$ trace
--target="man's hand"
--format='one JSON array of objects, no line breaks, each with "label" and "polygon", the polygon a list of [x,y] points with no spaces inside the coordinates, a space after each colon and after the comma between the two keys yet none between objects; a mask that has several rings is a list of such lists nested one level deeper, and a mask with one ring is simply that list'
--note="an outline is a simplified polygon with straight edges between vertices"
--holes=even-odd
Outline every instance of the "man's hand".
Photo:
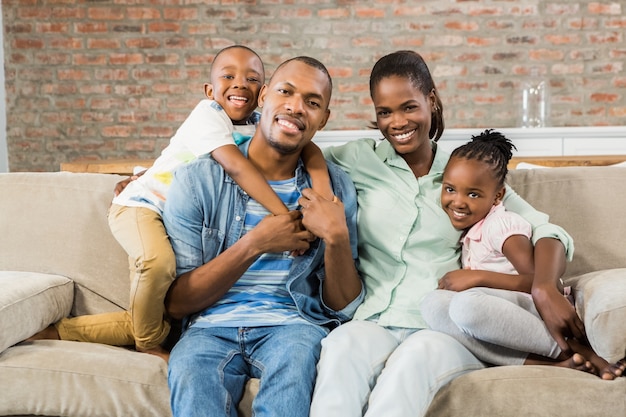
[{"label": "man's hand", "polygon": [[302,223],[307,230],[327,243],[333,243],[338,239],[348,237],[348,230],[345,215],[344,204],[335,197],[332,201],[327,200],[311,188],[302,190],[302,195],[298,201],[301,207],[302,219]]},{"label": "man's hand", "polygon": [[117,196],[126,188],[129,183],[137,179],[145,173],[146,171],[144,170],[121,181],[116,184],[114,190],[114,195]]},{"label": "man's hand", "polygon": [[343,309],[358,296],[362,289],[362,284],[353,261],[353,257],[350,240],[350,235],[346,219],[344,204],[336,197],[330,202],[312,189],[303,189],[301,197],[298,201],[302,209],[302,225],[315,236],[323,240],[325,244],[324,265],[326,277],[323,283],[322,297],[326,306],[337,311]]},{"label": "man's hand", "polygon": [[558,344],[562,351],[566,352],[571,351],[566,339],[573,337],[582,342],[586,341],[586,336],[583,322],[576,313],[575,309],[565,297],[559,292],[557,287],[553,285],[545,286],[534,286],[532,290],[532,296],[536,307],[547,327],[550,333]]},{"label": "man's hand", "polygon": [[301,213],[298,211],[292,211],[286,214],[268,216],[261,220],[246,236],[250,239],[254,239],[254,245],[257,249],[259,253],[268,253],[290,251],[294,251],[302,253],[309,249],[310,243],[316,238],[313,234],[303,228],[301,220]]}]

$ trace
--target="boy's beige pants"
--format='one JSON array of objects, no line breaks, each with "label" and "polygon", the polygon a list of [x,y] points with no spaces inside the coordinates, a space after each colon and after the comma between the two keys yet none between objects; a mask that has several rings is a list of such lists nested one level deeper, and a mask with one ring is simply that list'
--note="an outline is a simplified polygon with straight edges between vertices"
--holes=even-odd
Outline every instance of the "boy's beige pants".
[{"label": "boy's beige pants", "polygon": [[110,227],[114,236],[129,256],[130,278],[130,309],[126,311],[89,315],[63,319],[55,324],[61,339],[100,343],[119,346],[135,345],[138,350],[147,350],[156,347],[164,341],[170,330],[170,325],[165,319],[164,299],[167,291],[175,276],[175,258],[160,215],[156,212],[147,208],[122,206],[113,204],[110,209],[108,218]]}]

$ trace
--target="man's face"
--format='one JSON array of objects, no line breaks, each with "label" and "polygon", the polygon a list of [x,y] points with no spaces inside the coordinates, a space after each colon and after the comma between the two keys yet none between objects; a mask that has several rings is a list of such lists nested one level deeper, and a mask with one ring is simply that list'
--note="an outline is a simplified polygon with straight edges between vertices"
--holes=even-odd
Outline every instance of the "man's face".
[{"label": "man's face", "polygon": [[259,99],[259,105],[263,108],[260,126],[262,132],[269,144],[280,153],[287,154],[298,152],[310,141],[316,132],[324,127],[330,114],[328,107],[331,93],[330,83],[325,73],[320,70],[300,61],[291,61],[278,69],[272,77],[270,84],[262,89]]}]

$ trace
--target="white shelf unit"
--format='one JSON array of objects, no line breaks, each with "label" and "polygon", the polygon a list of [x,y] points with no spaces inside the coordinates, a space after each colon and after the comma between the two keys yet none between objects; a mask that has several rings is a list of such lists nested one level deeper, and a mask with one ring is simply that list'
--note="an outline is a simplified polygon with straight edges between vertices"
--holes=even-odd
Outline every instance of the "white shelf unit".
[{"label": "white shelf unit", "polygon": [[[626,126],[599,126],[597,127],[558,127],[536,128],[500,128],[496,129],[511,139],[518,149],[513,156],[561,156],[584,155],[621,155],[626,154]],[[315,135],[314,140],[320,147],[324,147],[343,144],[350,141],[362,138],[382,139],[382,135],[378,130],[372,129],[370,130],[348,130],[320,131]],[[477,135],[485,129],[446,129],[439,143],[443,149],[450,151],[470,140],[472,135]]]}]

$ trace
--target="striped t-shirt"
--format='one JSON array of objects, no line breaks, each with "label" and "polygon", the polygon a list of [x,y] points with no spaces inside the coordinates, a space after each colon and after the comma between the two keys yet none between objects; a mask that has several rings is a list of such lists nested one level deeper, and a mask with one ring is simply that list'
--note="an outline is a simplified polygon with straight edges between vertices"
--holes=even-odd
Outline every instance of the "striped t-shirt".
[{"label": "striped t-shirt", "polygon": [[[287,290],[286,282],[293,259],[289,251],[280,253],[265,253],[259,257],[220,300],[202,312],[192,320],[191,326],[202,327],[253,327],[288,324],[296,322],[309,323],[299,315],[296,305]],[[289,209],[293,210],[297,208],[300,194],[296,187],[295,178],[279,181],[269,181],[270,185]],[[247,204],[244,222],[244,234],[248,232],[270,213],[254,199],[250,198]]]}]

